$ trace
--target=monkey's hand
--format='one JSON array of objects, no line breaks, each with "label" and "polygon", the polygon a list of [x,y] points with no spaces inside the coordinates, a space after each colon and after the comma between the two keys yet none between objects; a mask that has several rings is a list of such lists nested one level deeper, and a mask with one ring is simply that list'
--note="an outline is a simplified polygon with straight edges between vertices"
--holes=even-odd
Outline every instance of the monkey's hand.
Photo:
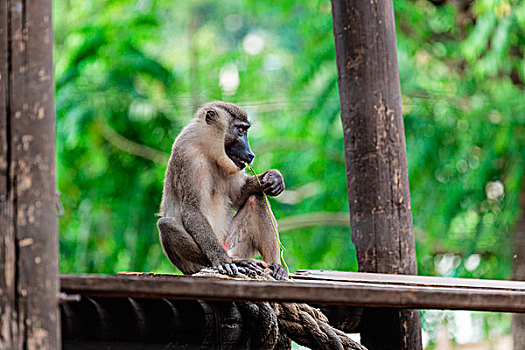
[{"label": "monkey's hand", "polygon": [[255,274],[261,275],[260,274],[264,271],[262,270],[268,267],[268,266],[264,261],[255,259],[234,259],[234,263],[240,268],[241,268],[245,269],[248,275]]},{"label": "monkey's hand", "polygon": [[273,272],[273,277],[278,280],[285,280],[289,278],[288,274],[286,270],[281,264],[277,263],[273,263],[269,265],[270,268]]},{"label": "monkey's hand", "polygon": [[270,196],[276,196],[280,194],[285,188],[284,180],[282,174],[278,170],[274,169],[270,169],[265,172],[259,176],[264,193]]}]

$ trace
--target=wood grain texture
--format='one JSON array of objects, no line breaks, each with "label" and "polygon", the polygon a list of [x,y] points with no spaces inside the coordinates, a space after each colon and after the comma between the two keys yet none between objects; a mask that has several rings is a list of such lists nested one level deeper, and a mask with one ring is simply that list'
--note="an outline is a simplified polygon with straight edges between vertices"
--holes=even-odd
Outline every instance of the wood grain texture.
[{"label": "wood grain texture", "polygon": [[[356,248],[359,271],[398,274],[417,274],[406,158],[406,152],[398,68],[394,17],[391,0],[331,0],[339,81],[339,89],[344,136],[352,240]],[[365,309],[361,338],[364,345],[371,349],[422,349],[419,312],[415,310],[375,310],[373,316],[368,317]]]},{"label": "wood grain texture", "polygon": [[51,18],[51,0],[29,1],[6,0],[0,3],[0,215],[1,222],[0,239],[0,268],[4,273],[0,274],[0,349],[60,349],[57,299],[58,293],[58,247],[56,222],[55,173],[54,147],[55,141],[55,121],[52,49],[53,40]]},{"label": "wood grain texture", "polygon": [[316,304],[396,308],[453,309],[509,312],[525,312],[525,289],[522,284],[511,289],[488,288],[461,283],[462,279],[450,283],[445,280],[433,285],[397,283],[393,282],[386,284],[369,281],[336,281],[325,279],[302,281],[298,279],[292,282],[247,280],[241,279],[225,279],[172,275],[160,275],[141,273],[115,276],[101,275],[61,275],[61,291],[65,293],[92,296],[122,298],[154,298],[227,301],[246,301],[304,302]]},{"label": "wood grain texture", "polygon": [[504,290],[521,292],[525,291],[525,281],[493,280],[484,279],[462,278],[439,277],[429,276],[397,275],[370,273],[361,273],[341,271],[319,270],[300,270],[292,276],[297,280],[309,280],[332,281],[353,282],[377,284],[385,284],[411,286],[442,287],[451,288],[470,288],[482,290]]}]

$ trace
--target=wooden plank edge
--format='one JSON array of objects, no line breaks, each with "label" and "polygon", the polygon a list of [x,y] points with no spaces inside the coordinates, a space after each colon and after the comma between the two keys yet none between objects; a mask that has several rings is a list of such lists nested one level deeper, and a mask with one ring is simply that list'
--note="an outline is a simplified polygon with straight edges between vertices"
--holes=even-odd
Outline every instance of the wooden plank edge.
[{"label": "wooden plank edge", "polygon": [[478,288],[489,289],[506,290],[525,291],[525,281],[497,280],[462,278],[427,276],[382,274],[372,273],[320,270],[300,270],[293,274],[293,278],[300,280],[314,280],[337,281],[388,284],[422,286],[465,288]]},{"label": "wooden plank edge", "polygon": [[453,309],[506,312],[525,312],[525,292],[517,292],[460,288],[390,286],[377,284],[345,282],[334,283],[303,281],[289,282],[200,278],[184,276],[153,278],[143,278],[135,276],[78,275],[61,275],[61,292],[91,296],[147,298],[159,298],[246,301],[300,302],[333,305],[404,308],[439,309]]}]

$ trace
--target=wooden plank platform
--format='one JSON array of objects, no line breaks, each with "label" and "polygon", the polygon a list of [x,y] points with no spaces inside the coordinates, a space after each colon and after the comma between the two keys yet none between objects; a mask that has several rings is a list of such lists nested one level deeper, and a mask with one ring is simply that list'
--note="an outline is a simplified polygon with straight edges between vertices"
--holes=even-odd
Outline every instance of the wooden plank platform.
[{"label": "wooden plank platform", "polygon": [[145,273],[113,276],[103,275],[61,275],[61,291],[68,294],[78,294],[90,296],[147,298],[195,299],[208,300],[303,302],[316,304],[379,307],[431,309],[454,309],[507,312],[525,312],[525,282],[464,279],[435,277],[389,275],[328,271],[301,271],[293,275],[296,280],[289,282],[265,281],[149,274]]},{"label": "wooden plank platform", "polygon": [[327,281],[357,282],[364,283],[415,286],[437,287],[456,288],[469,288],[484,289],[525,291],[525,281],[493,280],[480,279],[437,277],[431,276],[397,275],[388,274],[366,273],[326,270],[300,270],[293,275],[294,279],[304,281],[310,280]]}]

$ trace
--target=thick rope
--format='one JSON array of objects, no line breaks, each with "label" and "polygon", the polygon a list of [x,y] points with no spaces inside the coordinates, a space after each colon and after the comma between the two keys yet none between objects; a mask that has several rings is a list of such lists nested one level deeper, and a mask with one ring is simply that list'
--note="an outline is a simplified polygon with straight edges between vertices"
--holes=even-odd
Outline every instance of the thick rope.
[{"label": "thick rope", "polygon": [[[249,329],[253,343],[251,347],[269,350],[290,349],[290,339],[299,344],[311,349],[342,350],[366,350],[366,348],[353,340],[345,333],[329,325],[327,317],[319,310],[303,303],[246,302],[236,302]],[[229,279],[233,277],[218,273],[215,269],[205,268],[195,275]],[[274,280],[269,270],[260,275],[253,275],[247,276],[240,273],[234,278],[266,280]]]}]

